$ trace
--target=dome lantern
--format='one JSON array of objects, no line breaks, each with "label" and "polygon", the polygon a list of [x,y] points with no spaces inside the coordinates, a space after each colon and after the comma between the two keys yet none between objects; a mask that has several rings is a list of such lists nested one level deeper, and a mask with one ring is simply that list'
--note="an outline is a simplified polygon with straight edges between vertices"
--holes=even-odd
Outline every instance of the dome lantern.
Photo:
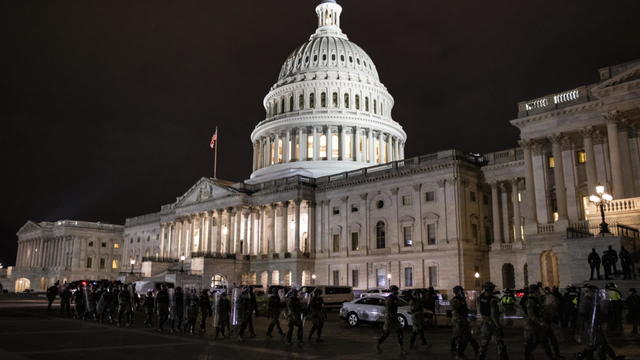
[{"label": "dome lantern", "polygon": [[315,10],[318,17],[318,28],[311,38],[318,36],[335,36],[347,39],[345,34],[343,34],[340,27],[340,16],[343,8],[333,0],[323,0],[316,8]]}]

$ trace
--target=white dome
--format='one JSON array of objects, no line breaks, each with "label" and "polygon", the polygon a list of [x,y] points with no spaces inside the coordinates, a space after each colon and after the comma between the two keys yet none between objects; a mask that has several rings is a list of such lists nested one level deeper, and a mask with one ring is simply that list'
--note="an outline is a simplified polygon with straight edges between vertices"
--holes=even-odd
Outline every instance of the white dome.
[{"label": "white dome", "polygon": [[340,28],[341,6],[331,0],[324,0],[316,8],[318,27],[307,42],[293,51],[283,64],[278,79],[263,100],[267,117],[256,126],[251,136],[254,150],[253,172],[248,182],[255,183],[295,175],[319,177],[382,163],[403,159],[406,134],[400,125],[390,117],[394,100],[380,81],[375,65],[369,56],[358,46],[350,41]]}]

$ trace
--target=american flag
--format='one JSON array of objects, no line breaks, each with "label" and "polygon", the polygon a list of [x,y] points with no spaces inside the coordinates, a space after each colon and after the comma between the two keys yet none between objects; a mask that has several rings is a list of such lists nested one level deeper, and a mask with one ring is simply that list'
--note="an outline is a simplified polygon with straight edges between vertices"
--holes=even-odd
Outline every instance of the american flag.
[{"label": "american flag", "polygon": [[218,139],[217,128],[216,126],[216,129],[211,139],[210,143],[210,147],[213,149],[215,146]]}]

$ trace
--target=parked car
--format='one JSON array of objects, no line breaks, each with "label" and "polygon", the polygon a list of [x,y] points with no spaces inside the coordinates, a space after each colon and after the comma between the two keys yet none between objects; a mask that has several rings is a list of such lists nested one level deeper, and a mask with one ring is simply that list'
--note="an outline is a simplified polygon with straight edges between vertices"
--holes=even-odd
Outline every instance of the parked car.
[{"label": "parked car", "polygon": [[389,289],[385,289],[378,288],[374,289],[371,289],[364,291],[360,294],[360,297],[364,297],[372,295],[376,295],[387,296],[391,293]]},{"label": "parked car", "polygon": [[349,302],[354,299],[353,288],[349,286],[333,286],[320,285],[316,286],[303,286],[301,289],[301,294],[310,293],[317,289],[320,291],[326,308],[330,308],[334,307],[337,308],[341,307],[344,302]]},{"label": "parked car", "polygon": [[[374,294],[371,294],[343,304],[340,310],[340,318],[346,321],[350,327],[356,327],[363,323],[380,323],[384,322],[386,296]],[[398,321],[403,328],[413,325],[410,308],[409,304],[404,299],[399,299],[398,316]],[[425,324],[432,324],[434,319],[434,313],[425,309]]]}]

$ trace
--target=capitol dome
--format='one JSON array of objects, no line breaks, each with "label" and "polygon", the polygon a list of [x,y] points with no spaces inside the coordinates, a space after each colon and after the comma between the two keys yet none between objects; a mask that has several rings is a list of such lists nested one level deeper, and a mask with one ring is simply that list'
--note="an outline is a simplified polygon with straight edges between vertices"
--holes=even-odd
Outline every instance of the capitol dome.
[{"label": "capitol dome", "polygon": [[314,178],[403,159],[406,134],[400,125],[391,118],[394,100],[380,80],[374,63],[362,48],[350,41],[340,28],[340,16],[343,8],[332,0],[323,0],[316,8],[318,27],[308,41],[293,51],[284,62],[277,80],[263,100],[267,117],[256,126],[251,136],[253,147],[253,172],[248,182],[255,183],[295,175],[302,175]]}]

